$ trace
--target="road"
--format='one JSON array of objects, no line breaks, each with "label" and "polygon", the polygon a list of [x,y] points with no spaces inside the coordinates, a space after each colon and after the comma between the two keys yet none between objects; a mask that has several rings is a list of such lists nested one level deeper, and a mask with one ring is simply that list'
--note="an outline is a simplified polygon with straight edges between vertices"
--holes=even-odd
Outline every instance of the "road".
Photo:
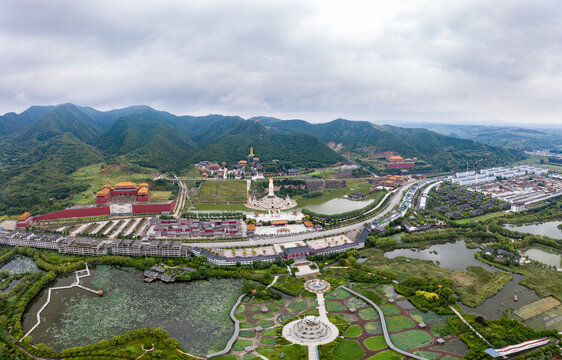
[{"label": "road", "polygon": [[179,188],[178,201],[177,201],[175,209],[173,215],[175,218],[179,218],[181,215],[185,206],[185,203],[188,197],[188,188],[184,180],[178,179],[176,176],[176,180],[178,184]]},{"label": "road", "polygon": [[369,299],[348,288],[342,285],[341,288],[361,299],[366,302],[370,305],[378,312],[383,333],[384,338],[389,348],[403,355],[405,355],[411,358],[419,360],[429,360],[423,357],[403,350],[398,348],[392,343],[386,324],[385,317],[381,308]]},{"label": "road", "polygon": [[[384,216],[392,211],[397,206],[398,206],[404,194],[415,182],[410,182],[397,189],[394,193],[389,193],[385,196],[393,196],[384,210],[371,218],[356,224],[346,226],[334,229],[316,232],[312,232],[281,237],[261,238],[256,238],[242,241],[222,242],[210,242],[190,243],[190,246],[195,247],[207,248],[226,247],[268,245],[286,243],[306,240],[319,237],[331,236],[337,234],[350,232],[362,228],[365,222],[371,222]],[[385,198],[379,203],[382,204],[386,198]]]}]

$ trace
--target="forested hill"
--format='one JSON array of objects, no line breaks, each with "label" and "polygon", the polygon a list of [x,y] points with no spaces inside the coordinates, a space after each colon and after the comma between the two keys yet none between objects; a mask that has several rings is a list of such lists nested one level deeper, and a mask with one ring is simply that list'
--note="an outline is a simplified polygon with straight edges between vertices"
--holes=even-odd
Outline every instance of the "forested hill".
[{"label": "forested hill", "polygon": [[28,210],[38,213],[66,206],[65,197],[85,189],[87,185],[74,182],[69,175],[80,167],[97,162],[119,162],[123,160],[164,171],[182,171],[195,161],[204,160],[233,162],[246,158],[249,147],[253,146],[256,154],[263,161],[279,160],[299,167],[319,167],[332,165],[345,159],[326,145],[328,141],[343,143],[348,150],[368,146],[380,151],[394,150],[409,156],[416,156],[441,169],[455,169],[469,161],[485,158],[498,164],[521,158],[519,153],[470,141],[445,136],[423,129],[407,129],[339,119],[325,124],[311,124],[301,120],[284,121],[272,118],[259,118],[246,120],[237,116],[210,115],[206,116],[178,116],[144,106],[135,106],[103,112],[92,108],[64,104],[56,106],[34,106],[19,114],[9,113],[0,117],[0,214],[5,212],[16,213]]},{"label": "forested hill", "polygon": [[479,163],[484,166],[501,164],[510,162],[524,158],[523,152],[484,144],[469,140],[445,136],[425,129],[413,128],[404,128],[387,125],[380,126],[364,121],[354,121],[339,119],[326,123],[314,124],[301,120],[281,120],[273,118],[257,117],[251,119],[259,121],[272,131],[282,134],[288,134],[296,132],[313,134],[325,142],[343,143],[345,150],[359,150],[364,147],[370,147],[380,152],[394,150],[408,157],[416,157],[434,166],[444,170],[453,170],[465,167],[467,162],[471,164]]}]

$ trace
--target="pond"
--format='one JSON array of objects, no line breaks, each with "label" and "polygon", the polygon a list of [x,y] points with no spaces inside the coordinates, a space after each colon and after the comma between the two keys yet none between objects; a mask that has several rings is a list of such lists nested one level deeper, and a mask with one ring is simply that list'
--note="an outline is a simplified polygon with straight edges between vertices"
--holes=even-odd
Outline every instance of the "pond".
[{"label": "pond", "polygon": [[552,221],[554,222],[549,222],[533,224],[526,224],[522,225],[514,224],[505,224],[504,227],[511,230],[520,232],[524,233],[528,233],[536,235],[544,235],[553,238],[558,239],[562,239],[562,231],[556,227],[562,223],[562,221]]},{"label": "pond", "polygon": [[524,255],[528,257],[533,260],[535,260],[548,265],[553,266],[557,268],[561,266],[562,254],[558,253],[553,250],[548,250],[541,248],[532,247],[524,252]]},{"label": "pond", "polygon": [[405,249],[398,249],[384,253],[384,257],[392,259],[401,256],[418,259],[431,261],[443,268],[451,270],[461,271],[465,271],[468,266],[479,266],[491,272],[495,272],[499,269],[481,262],[474,257],[475,252],[480,251],[480,248],[471,249],[467,248],[464,240],[459,240],[455,242],[434,245],[428,248],[422,250],[409,248]]},{"label": "pond", "polygon": [[29,257],[21,256],[15,256],[12,260],[3,265],[0,269],[0,271],[9,270],[10,274],[23,274],[23,273],[39,271],[39,269],[33,259]]},{"label": "pond", "polygon": [[[461,303],[457,303],[464,312],[474,314],[481,315],[488,319],[493,319],[501,317],[506,309],[510,309],[514,310],[531,303],[539,299],[539,297],[534,290],[531,290],[519,284],[523,276],[519,274],[514,274],[512,280],[505,284],[503,288],[497,293],[478,306],[473,308],[465,305]],[[518,301],[514,301],[514,295],[517,295]]]},{"label": "pond", "polygon": [[[202,355],[222,349],[232,334],[234,326],[229,317],[229,311],[241,293],[239,280],[216,280],[185,283],[165,284],[161,282],[145,283],[141,273],[133,270],[119,269],[107,266],[98,266],[88,277],[81,280],[84,285],[94,289],[101,289],[105,292],[103,297],[76,288],[53,291],[49,304],[42,313],[42,322],[31,334],[35,343],[45,343],[57,350],[77,346],[82,346],[144,327],[160,327],[169,332],[171,336],[177,339],[188,352],[198,355]],[[32,305],[24,320],[24,331],[30,329],[36,322],[36,313],[46,300],[46,291]],[[52,286],[62,286],[70,284],[74,280],[74,276],[57,279]]]},{"label": "pond", "polygon": [[328,215],[333,215],[360,209],[365,207],[372,203],[374,199],[363,200],[359,201],[351,200],[343,198],[337,198],[326,201],[319,197],[317,203],[315,198],[310,199],[306,199],[306,205],[299,205],[298,209],[306,208],[316,213]]}]

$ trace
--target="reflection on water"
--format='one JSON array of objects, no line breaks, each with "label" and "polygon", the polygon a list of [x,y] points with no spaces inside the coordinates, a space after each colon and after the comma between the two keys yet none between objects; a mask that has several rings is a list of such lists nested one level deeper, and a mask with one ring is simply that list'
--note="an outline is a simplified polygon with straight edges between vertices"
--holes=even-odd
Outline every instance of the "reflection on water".
[{"label": "reflection on water", "polygon": [[330,215],[337,214],[360,209],[365,207],[372,203],[375,200],[373,199],[361,201],[355,201],[347,199],[341,198],[337,198],[331,200],[319,203],[314,203],[312,199],[307,199],[307,203],[304,207],[316,213]]},{"label": "reflection on water", "polygon": [[[146,327],[162,327],[174,337],[190,352],[203,355],[210,351],[222,349],[232,334],[234,325],[229,318],[229,310],[240,294],[240,282],[236,280],[216,280],[187,283],[164,284],[160,281],[148,284],[142,281],[142,274],[136,271],[126,271],[105,266],[100,266],[91,271],[92,276],[82,280],[87,287],[104,290],[103,297],[76,288],[53,291],[51,298],[51,302],[41,314],[42,323],[31,335],[36,343],[44,343],[58,350],[75,346],[82,346],[136,329]],[[46,299],[46,292],[32,305],[24,320],[25,332],[35,324],[35,315]],[[62,286],[70,284],[75,278],[71,276],[56,281],[52,286]]]},{"label": "reflection on water", "polygon": [[451,270],[461,271],[465,271],[468,266],[479,266],[491,272],[496,272],[498,269],[481,262],[474,257],[474,254],[481,249],[468,249],[464,240],[460,240],[453,243],[449,243],[434,245],[426,249],[421,250],[417,249],[399,249],[384,253],[384,256],[391,259],[401,256],[418,259],[431,261],[443,268]]},{"label": "reflection on water", "polygon": [[509,224],[505,224],[504,227],[511,230],[520,232],[524,233],[528,233],[538,235],[544,235],[553,238],[558,239],[562,239],[562,231],[556,227],[562,223],[562,221],[555,221],[553,222],[548,222],[537,224],[529,224],[521,225]]},{"label": "reflection on water", "polygon": [[546,251],[540,249],[534,248],[530,248],[523,253],[531,259],[558,268],[561,264],[561,260],[562,256],[560,254],[550,253]]}]

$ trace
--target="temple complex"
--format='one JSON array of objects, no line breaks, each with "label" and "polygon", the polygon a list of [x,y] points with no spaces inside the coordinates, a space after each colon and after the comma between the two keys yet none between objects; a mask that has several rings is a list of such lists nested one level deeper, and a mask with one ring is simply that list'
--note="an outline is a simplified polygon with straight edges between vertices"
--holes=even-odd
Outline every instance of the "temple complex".
[{"label": "temple complex", "polygon": [[269,190],[267,195],[263,197],[258,199],[255,193],[248,197],[248,201],[246,207],[254,209],[271,210],[282,210],[292,208],[297,206],[297,202],[289,197],[288,194],[284,199],[279,197],[274,194],[274,189],[273,180],[271,177],[269,180]]},{"label": "temple complex", "polygon": [[98,191],[96,197],[96,204],[105,204],[113,202],[124,203],[145,202],[149,202],[149,189],[147,183],[142,183],[139,185],[129,181],[118,182],[114,187],[108,184],[103,186],[102,190]]},{"label": "temple complex", "polygon": [[405,159],[398,155],[395,155],[387,157],[387,162],[386,167],[387,169],[394,168],[409,168],[414,166],[417,159],[416,157],[412,158],[407,158]]}]

